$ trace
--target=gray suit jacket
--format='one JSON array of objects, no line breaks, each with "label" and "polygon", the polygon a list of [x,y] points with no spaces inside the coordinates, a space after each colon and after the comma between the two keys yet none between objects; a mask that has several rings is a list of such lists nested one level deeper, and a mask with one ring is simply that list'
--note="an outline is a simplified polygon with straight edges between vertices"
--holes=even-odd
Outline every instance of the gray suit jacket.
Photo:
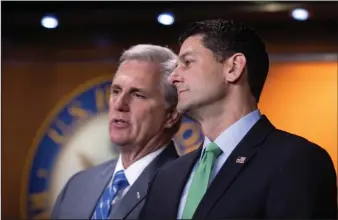
[{"label": "gray suit jacket", "polygon": [[[117,160],[115,159],[80,172],[71,177],[59,195],[54,205],[51,215],[51,219],[90,219],[102,192],[104,191],[113,174]],[[118,201],[112,208],[110,215],[110,219],[137,219],[140,212],[144,204],[144,200],[148,187],[148,185],[158,168],[167,163],[174,160],[179,157],[172,141],[164,151],[160,154],[146,167],[138,178],[121,200]]]}]

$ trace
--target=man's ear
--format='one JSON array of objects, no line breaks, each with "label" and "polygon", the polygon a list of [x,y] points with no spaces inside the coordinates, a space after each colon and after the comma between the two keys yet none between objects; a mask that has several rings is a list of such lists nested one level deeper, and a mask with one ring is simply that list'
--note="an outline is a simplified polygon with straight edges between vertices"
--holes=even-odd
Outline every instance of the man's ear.
[{"label": "man's ear", "polygon": [[176,107],[172,107],[167,110],[166,117],[165,128],[169,128],[173,127],[176,123],[181,117],[181,116],[177,110]]},{"label": "man's ear", "polygon": [[242,75],[243,75],[246,65],[247,62],[245,57],[244,54],[240,53],[236,53],[233,55],[225,61],[224,66],[226,80],[231,83],[234,83],[239,80]]}]

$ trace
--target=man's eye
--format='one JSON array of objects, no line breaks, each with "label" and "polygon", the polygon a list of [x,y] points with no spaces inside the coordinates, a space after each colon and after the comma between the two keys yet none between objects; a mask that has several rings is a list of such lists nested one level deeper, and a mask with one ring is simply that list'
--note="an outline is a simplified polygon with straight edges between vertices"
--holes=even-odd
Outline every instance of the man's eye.
[{"label": "man's eye", "polygon": [[111,91],[111,94],[118,94],[120,92],[118,90],[114,89]]},{"label": "man's eye", "polygon": [[133,94],[138,98],[145,99],[146,97],[144,95],[137,93]]},{"label": "man's eye", "polygon": [[189,60],[185,60],[184,63],[185,66],[190,66],[193,61]]}]

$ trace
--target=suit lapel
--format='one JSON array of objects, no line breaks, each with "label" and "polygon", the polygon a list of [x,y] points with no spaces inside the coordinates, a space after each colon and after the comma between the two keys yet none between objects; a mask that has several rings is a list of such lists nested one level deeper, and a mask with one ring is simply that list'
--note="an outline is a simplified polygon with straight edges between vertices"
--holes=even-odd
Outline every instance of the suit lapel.
[{"label": "suit lapel", "polygon": [[206,193],[202,199],[194,214],[194,218],[199,219],[206,218],[209,212],[218,200],[226,191],[246,165],[247,166],[254,156],[257,151],[259,145],[263,142],[266,137],[274,128],[273,126],[264,115],[260,119],[247,134],[237,146],[226,161],[217,175],[210,185]]},{"label": "suit lapel", "polygon": [[101,195],[105,189],[108,183],[111,179],[113,175],[116,164],[116,160],[113,160],[100,172],[97,173],[97,175],[93,177],[93,181],[90,181],[90,183],[85,190],[83,196],[82,200],[83,202],[81,206],[82,208],[81,212],[83,212],[83,218],[90,219],[95,209],[97,203],[100,198]]},{"label": "suit lapel", "polygon": [[151,172],[151,168],[147,167],[144,171],[131,187],[127,193],[124,196],[115,206],[113,206],[110,214],[109,219],[122,219],[126,217],[133,209],[136,205],[142,201],[147,191],[148,183],[148,181],[147,181],[150,177]]},{"label": "suit lapel", "polygon": [[144,170],[135,182],[124,196],[116,205],[112,207],[111,213],[109,217],[111,219],[122,219],[128,216],[128,215],[144,198],[147,192],[149,183],[151,180],[157,169],[167,162],[179,158],[175,148],[173,142],[171,142],[162,153],[157,156]]}]

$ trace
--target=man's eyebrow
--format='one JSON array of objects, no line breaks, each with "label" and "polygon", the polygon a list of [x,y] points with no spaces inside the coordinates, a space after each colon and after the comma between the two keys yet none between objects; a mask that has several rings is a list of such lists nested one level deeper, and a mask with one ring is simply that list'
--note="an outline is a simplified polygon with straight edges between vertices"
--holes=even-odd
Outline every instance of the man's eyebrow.
[{"label": "man's eyebrow", "polygon": [[121,86],[118,84],[112,84],[111,87],[111,89],[121,89]]},{"label": "man's eyebrow", "polygon": [[[147,94],[147,91],[144,89],[142,88],[132,87],[128,90],[131,92],[140,92],[146,94]],[[122,87],[118,84],[112,84],[111,89],[120,89],[121,91]]]},{"label": "man's eyebrow", "polygon": [[147,94],[147,91],[145,90],[146,89],[133,87],[129,89],[131,90],[129,91],[134,92],[140,92],[146,94]]},{"label": "man's eyebrow", "polygon": [[184,53],[180,55],[179,54],[179,59],[180,61],[185,60],[187,56],[192,55],[194,54],[191,52],[186,52]]}]

